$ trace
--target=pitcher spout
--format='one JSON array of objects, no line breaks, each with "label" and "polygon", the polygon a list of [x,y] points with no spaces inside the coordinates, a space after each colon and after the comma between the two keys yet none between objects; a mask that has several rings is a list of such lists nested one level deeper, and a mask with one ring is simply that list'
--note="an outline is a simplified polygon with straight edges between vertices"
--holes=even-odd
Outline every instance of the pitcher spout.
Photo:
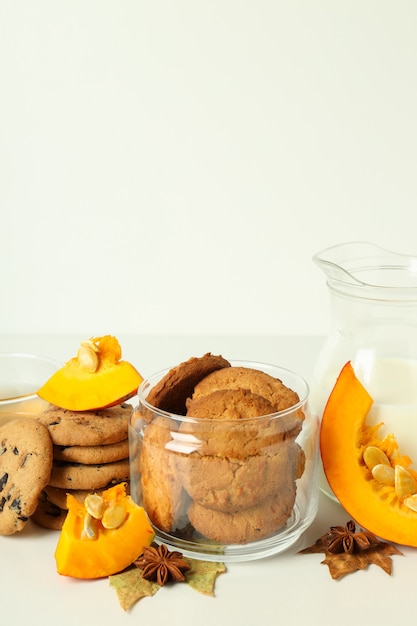
[{"label": "pitcher spout", "polygon": [[388,291],[411,290],[417,295],[417,257],[391,251],[369,242],[359,241],[343,243],[327,248],[313,256],[313,260],[324,272],[327,277],[329,286],[339,283],[341,289],[344,286],[361,289],[368,288],[386,291],[388,297]]}]

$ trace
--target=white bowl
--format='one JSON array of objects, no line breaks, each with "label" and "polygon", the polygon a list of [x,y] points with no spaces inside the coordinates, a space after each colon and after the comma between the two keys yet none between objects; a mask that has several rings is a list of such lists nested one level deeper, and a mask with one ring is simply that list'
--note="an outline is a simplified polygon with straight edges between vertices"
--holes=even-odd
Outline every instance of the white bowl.
[{"label": "white bowl", "polygon": [[30,354],[8,353],[0,353],[0,424],[16,417],[28,417],[38,414],[47,404],[37,396],[37,390],[60,368],[62,364],[50,358]]}]

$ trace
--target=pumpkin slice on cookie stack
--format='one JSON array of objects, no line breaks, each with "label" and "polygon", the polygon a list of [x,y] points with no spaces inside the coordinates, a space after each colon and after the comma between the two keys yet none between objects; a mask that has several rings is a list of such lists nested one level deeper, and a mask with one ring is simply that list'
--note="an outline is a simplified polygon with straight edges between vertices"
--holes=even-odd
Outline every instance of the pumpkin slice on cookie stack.
[{"label": "pumpkin slice on cookie stack", "polygon": [[115,337],[108,335],[101,337],[96,337],[82,343],[76,356],[69,361],[48,380],[38,391],[38,395],[50,405],[36,418],[48,429],[53,445],[53,463],[49,482],[42,492],[37,509],[31,519],[42,527],[60,530],[67,515],[67,494],[69,493],[82,503],[90,492],[100,493],[112,485],[122,482],[129,483],[130,476],[129,468],[128,424],[133,408],[126,401],[135,395],[142,380],[141,376],[130,363],[121,359],[121,346]]}]

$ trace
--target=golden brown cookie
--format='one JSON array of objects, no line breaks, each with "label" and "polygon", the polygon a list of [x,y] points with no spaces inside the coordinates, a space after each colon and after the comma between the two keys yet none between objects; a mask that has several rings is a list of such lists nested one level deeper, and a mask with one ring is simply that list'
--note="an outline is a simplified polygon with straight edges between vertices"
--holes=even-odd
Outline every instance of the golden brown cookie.
[{"label": "golden brown cookie", "polygon": [[52,443],[47,428],[30,418],[17,418],[6,423],[0,427],[0,535],[10,535],[22,530],[29,518],[37,508],[39,495],[49,480],[52,466]]},{"label": "golden brown cookie", "polygon": [[[224,384],[231,384],[231,389],[220,388],[210,392],[212,385],[208,386],[200,396],[197,392],[187,403],[187,416],[197,418],[198,422],[183,422],[179,430],[183,434],[194,435],[200,442],[199,448],[191,454],[177,457],[177,466],[185,489],[195,503],[203,507],[228,514],[232,514],[256,507],[275,494],[280,494],[280,501],[293,505],[296,489],[296,481],[304,472],[305,454],[294,440],[301,430],[302,422],[299,411],[288,411],[281,414],[276,414],[276,404],[272,405],[270,400],[251,391],[247,387],[236,387],[236,381],[249,381],[252,388],[264,393],[277,402],[276,396],[269,389],[280,390],[290,406],[299,401],[297,396],[278,381],[255,370],[241,371],[240,367],[238,375],[233,375],[228,371],[224,373]],[[233,526],[240,525],[242,518],[238,516],[233,518]],[[274,519],[280,517],[276,505]],[[281,512],[286,520],[286,508]],[[281,410],[286,405],[281,401]],[[290,493],[290,499],[283,496]],[[204,386],[205,378],[199,385]],[[207,378],[215,377],[216,372]]]},{"label": "golden brown cookie", "polygon": [[295,500],[296,488],[293,482],[285,492],[279,492],[256,506],[234,513],[227,513],[206,508],[196,503],[192,503],[188,512],[189,519],[196,530],[209,539],[222,544],[243,544],[264,539],[284,526],[291,515]]},{"label": "golden brown cookie", "polygon": [[[83,503],[87,495],[93,492],[101,495],[102,491],[114,485],[110,483],[103,488],[97,489],[87,489],[81,490],[60,488],[49,485],[45,487],[44,491],[49,501],[61,509],[67,510],[67,495],[70,494],[81,503]],[[129,493],[128,484],[125,492]]]},{"label": "golden brown cookie", "polygon": [[62,446],[54,445],[53,452],[54,459],[69,462],[81,463],[87,465],[108,463],[129,458],[129,442],[127,438],[119,442],[108,444],[92,446]]},{"label": "golden brown cookie", "polygon": [[180,427],[180,432],[195,435],[200,441],[200,455],[206,455],[225,456],[232,459],[241,459],[254,454],[261,454],[270,446],[286,438],[295,438],[301,428],[301,421],[297,413],[293,412],[280,416],[276,415],[270,402],[266,399],[246,389],[227,389],[215,391],[209,394],[190,400],[187,404],[187,417],[199,418],[198,422],[183,422]]},{"label": "golden brown cookie", "polygon": [[89,411],[77,412],[59,408],[50,404],[47,409],[37,416],[37,420],[48,428],[53,444],[60,446],[94,446],[115,443],[126,439],[128,435],[128,422],[133,410],[131,405],[123,404],[118,406],[96,411]]},{"label": "golden brown cookie", "polygon": [[98,465],[87,465],[54,461],[49,482],[48,484],[53,487],[57,487],[63,489],[92,490],[103,488],[109,483],[125,481],[129,480],[130,474],[129,459]]},{"label": "golden brown cookie", "polygon": [[61,530],[67,514],[66,510],[62,509],[51,502],[48,498],[44,491],[40,496],[37,508],[31,517],[31,520],[40,526],[49,530]]},{"label": "golden brown cookie", "polygon": [[269,400],[247,389],[241,388],[236,388],[226,389],[219,389],[202,396],[187,400],[187,416],[203,419],[230,420],[239,420],[269,415],[275,412],[274,407]]},{"label": "golden brown cookie", "polygon": [[235,459],[213,455],[209,456],[200,456],[197,452],[188,456],[182,455],[176,457],[176,463],[183,486],[192,500],[201,505],[217,511],[232,513],[253,507],[259,504],[274,494],[281,493],[293,493],[295,482],[302,474],[304,469],[304,454],[299,445],[292,440],[283,440],[264,453],[243,458]]},{"label": "golden brown cookie", "polygon": [[182,525],[187,503],[187,495],[178,479],[177,469],[175,465],[175,454],[165,447],[172,441],[172,432],[176,432],[176,425],[174,421],[163,417],[158,417],[146,426],[140,453],[140,476],[143,504],[152,523],[162,530],[171,532]]},{"label": "golden brown cookie", "polygon": [[198,382],[212,372],[224,368],[230,368],[230,363],[221,356],[212,355],[211,353],[207,353],[201,357],[193,357],[173,368],[150,390],[146,399],[149,404],[160,409],[179,415],[185,415],[186,411],[186,399],[192,395],[194,388]]},{"label": "golden brown cookie", "polygon": [[269,400],[274,407],[275,412],[292,407],[299,402],[299,398],[296,392],[290,389],[278,379],[260,370],[239,366],[235,366],[229,368],[215,371],[209,374],[196,385],[193,394],[193,398],[197,398],[217,390],[224,389],[246,389]]},{"label": "golden brown cookie", "polygon": [[78,501],[83,502],[85,498],[90,492],[89,490],[75,490],[53,487],[51,485],[47,485],[44,490],[44,494],[50,503],[63,510],[67,510],[67,494],[69,493],[76,494],[74,493],[84,494],[77,497],[74,495]]}]

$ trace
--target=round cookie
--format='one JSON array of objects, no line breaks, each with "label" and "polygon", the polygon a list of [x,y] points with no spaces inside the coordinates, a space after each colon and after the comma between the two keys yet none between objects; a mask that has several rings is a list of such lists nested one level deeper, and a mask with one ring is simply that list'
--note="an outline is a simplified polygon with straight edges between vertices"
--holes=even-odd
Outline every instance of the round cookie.
[{"label": "round cookie", "polygon": [[284,440],[272,448],[269,454],[263,454],[250,456],[245,459],[235,460],[225,457],[192,455],[177,457],[176,461],[179,474],[183,485],[192,500],[201,505],[216,511],[222,511],[226,513],[232,513],[256,506],[274,494],[280,494],[281,500],[286,501],[288,495],[291,501],[296,479],[300,477],[304,470],[304,454],[299,445],[292,440]]},{"label": "round cookie", "polygon": [[85,497],[92,491],[88,490],[77,490],[60,488],[47,485],[44,490],[48,501],[57,507],[63,510],[67,510],[67,494],[70,493],[81,503],[84,502]]},{"label": "round cookie", "polygon": [[[277,415],[269,400],[245,388],[220,389],[198,396],[187,402],[187,416],[199,418],[199,422],[183,422],[179,430],[183,434],[194,435],[200,442],[200,447],[193,454],[177,456],[177,466],[185,489],[196,504],[229,514],[257,506],[273,494],[279,494],[282,502],[293,501],[295,482],[304,472],[305,454],[294,439],[302,427],[297,410]],[[275,518],[280,514],[275,506]]]},{"label": "round cookie", "polygon": [[243,544],[264,539],[285,525],[291,515],[295,500],[296,490],[294,483],[289,493],[281,494],[275,494],[258,505],[235,513],[227,513],[206,508],[196,503],[192,503],[189,509],[188,514],[191,523],[197,531],[210,540],[223,544]]},{"label": "round cookie", "polygon": [[270,401],[262,396],[244,388],[235,388],[229,389],[219,389],[202,396],[187,400],[187,416],[203,419],[230,420],[240,420],[248,418],[255,418],[272,414],[276,411]]},{"label": "round cookie", "polygon": [[198,422],[187,421],[182,423],[179,429],[181,433],[191,434],[198,438],[201,444],[199,454],[204,455],[224,456],[234,459],[242,459],[250,455],[264,453],[271,445],[288,438],[294,438],[298,433],[302,423],[294,412],[290,412],[286,415],[274,416],[274,408],[268,400],[246,389],[225,389],[215,391],[207,395],[190,400],[187,404],[187,417],[199,418]]},{"label": "round cookie", "polygon": [[48,428],[53,444],[60,446],[94,446],[115,443],[124,440],[128,437],[128,422],[133,410],[132,406],[128,404],[122,404],[117,406],[97,411],[89,411],[77,412],[64,409],[51,405],[35,418]]},{"label": "round cookie", "polygon": [[125,459],[129,457],[129,442],[127,438],[122,441],[110,444],[91,446],[62,446],[54,445],[53,452],[54,459],[62,461],[80,463],[89,465],[92,464],[99,464],[108,463]]},{"label": "round cookie", "polygon": [[[109,488],[115,484],[111,483],[99,489],[78,489],[80,490],[72,489],[67,489],[55,487],[48,485],[43,489],[49,501],[61,509],[67,510],[67,494],[70,494],[81,503],[84,503],[85,497],[93,492],[101,495],[102,491]],[[129,484],[126,482],[126,493],[129,494]]]},{"label": "round cookie", "polygon": [[48,482],[50,477],[53,459],[52,452],[52,444],[47,427],[30,418],[18,418],[5,423],[0,428],[0,535],[10,535],[22,530],[29,518],[37,508],[39,495]]},{"label": "round cookie", "polygon": [[62,509],[54,504],[48,499],[47,495],[43,492],[40,496],[38,505],[35,512],[31,517],[31,520],[37,524],[37,525],[50,530],[61,530],[67,514],[67,510]]},{"label": "round cookie", "polygon": [[201,357],[193,357],[173,368],[150,390],[146,399],[147,403],[153,406],[178,415],[185,415],[186,411],[186,399],[192,395],[195,385],[209,374],[217,370],[230,367],[230,363],[221,356],[212,355],[211,353],[207,353]]},{"label": "round cookie", "polygon": [[49,482],[49,486],[65,489],[87,489],[92,491],[96,489],[104,488],[108,483],[125,481],[129,480],[130,474],[129,459],[99,465],[87,465],[54,461],[53,464]]},{"label": "round cookie", "polygon": [[215,371],[209,374],[196,385],[193,394],[193,398],[197,398],[208,394],[220,389],[246,389],[269,400],[274,407],[274,411],[280,411],[291,407],[295,405],[299,402],[299,397],[297,393],[287,387],[279,380],[260,370],[241,366],[234,366],[229,368]]},{"label": "round cookie", "polygon": [[146,426],[140,452],[140,479],[143,505],[152,523],[160,529],[168,532],[182,527],[188,503],[188,499],[180,481],[175,463],[175,454],[165,447],[172,441],[172,432],[176,430],[176,425],[174,421],[163,417],[157,417]]}]

